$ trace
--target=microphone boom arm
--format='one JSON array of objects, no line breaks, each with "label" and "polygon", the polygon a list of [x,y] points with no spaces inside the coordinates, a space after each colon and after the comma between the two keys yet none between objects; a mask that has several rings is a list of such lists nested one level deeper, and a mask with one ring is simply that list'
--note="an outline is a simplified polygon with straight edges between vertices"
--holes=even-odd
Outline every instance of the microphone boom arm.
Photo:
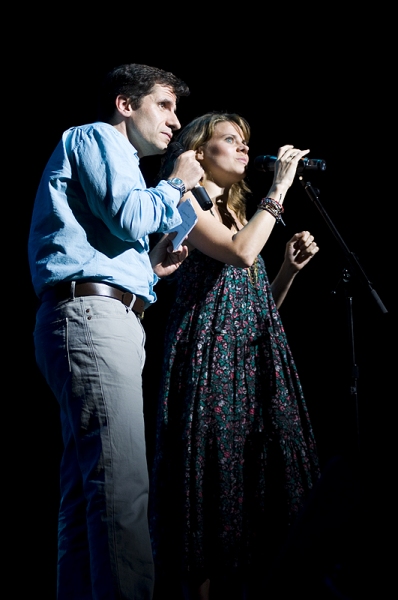
[{"label": "microphone boom arm", "polygon": [[351,266],[353,272],[357,274],[359,278],[365,285],[383,313],[387,313],[388,312],[386,308],[377,293],[372,286],[367,276],[354,253],[350,251],[346,244],[328,215],[319,200],[317,193],[310,182],[305,182],[301,175],[299,179],[311,201],[315,204],[317,208],[323,217],[329,228],[341,247],[349,265]]}]

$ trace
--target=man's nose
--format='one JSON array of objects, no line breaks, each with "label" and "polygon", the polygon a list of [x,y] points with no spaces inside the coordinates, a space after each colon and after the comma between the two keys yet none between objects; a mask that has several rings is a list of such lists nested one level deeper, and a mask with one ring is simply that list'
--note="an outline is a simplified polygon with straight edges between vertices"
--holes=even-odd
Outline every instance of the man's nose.
[{"label": "man's nose", "polygon": [[167,124],[173,131],[181,128],[181,125],[176,115],[177,114],[171,114],[167,121]]}]

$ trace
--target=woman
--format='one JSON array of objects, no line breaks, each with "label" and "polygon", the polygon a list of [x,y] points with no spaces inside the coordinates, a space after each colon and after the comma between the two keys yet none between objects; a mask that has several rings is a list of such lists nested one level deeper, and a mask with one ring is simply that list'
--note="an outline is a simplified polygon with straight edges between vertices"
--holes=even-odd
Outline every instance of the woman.
[{"label": "woman", "polygon": [[[319,250],[310,232],[297,233],[287,244],[284,261],[274,281],[269,283],[261,252],[282,212],[285,196],[294,179],[298,161],[309,152],[286,145],[279,149],[271,188],[250,220],[245,217],[245,197],[249,190],[244,180],[248,163],[249,124],[237,114],[207,113],[187,125],[176,138],[185,150],[193,150],[205,173],[202,182],[214,205],[208,212],[202,210],[191,193],[185,194],[195,208],[199,220],[187,238],[189,255],[175,275],[176,294],[167,328],[154,454],[151,476],[150,523],[159,590],[170,590],[170,582],[181,582],[185,598],[233,598],[233,589],[239,598],[249,593],[257,574],[262,576],[284,541],[289,528],[319,476],[319,469],[314,438],[299,378],[278,311],[296,275]],[[168,178],[165,170],[160,178]]]}]

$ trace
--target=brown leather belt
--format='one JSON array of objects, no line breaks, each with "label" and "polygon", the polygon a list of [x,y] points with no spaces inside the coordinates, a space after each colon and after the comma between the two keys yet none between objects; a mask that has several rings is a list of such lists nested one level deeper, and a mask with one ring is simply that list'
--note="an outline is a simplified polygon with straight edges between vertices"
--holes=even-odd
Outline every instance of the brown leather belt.
[{"label": "brown leather belt", "polygon": [[[43,295],[43,300],[51,299],[57,302],[84,296],[101,296],[113,298],[118,300],[129,308],[135,295],[129,292],[105,283],[99,282],[84,282],[72,281],[70,282],[63,282],[56,285],[50,290],[46,291]],[[131,309],[142,319],[144,315],[145,303],[141,298],[136,297]]]}]

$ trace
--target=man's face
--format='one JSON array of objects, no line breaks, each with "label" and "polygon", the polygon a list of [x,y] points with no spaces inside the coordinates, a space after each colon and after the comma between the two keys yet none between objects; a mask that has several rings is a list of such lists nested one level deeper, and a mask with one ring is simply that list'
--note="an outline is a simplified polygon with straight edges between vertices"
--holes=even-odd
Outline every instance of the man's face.
[{"label": "man's face", "polygon": [[158,154],[163,154],[167,148],[173,136],[173,131],[180,129],[181,125],[176,116],[176,97],[172,90],[168,87],[157,84],[156,83],[151,93],[143,98],[141,105],[138,109],[132,109],[132,113],[127,125],[127,135],[130,141],[137,150],[140,157]]}]

